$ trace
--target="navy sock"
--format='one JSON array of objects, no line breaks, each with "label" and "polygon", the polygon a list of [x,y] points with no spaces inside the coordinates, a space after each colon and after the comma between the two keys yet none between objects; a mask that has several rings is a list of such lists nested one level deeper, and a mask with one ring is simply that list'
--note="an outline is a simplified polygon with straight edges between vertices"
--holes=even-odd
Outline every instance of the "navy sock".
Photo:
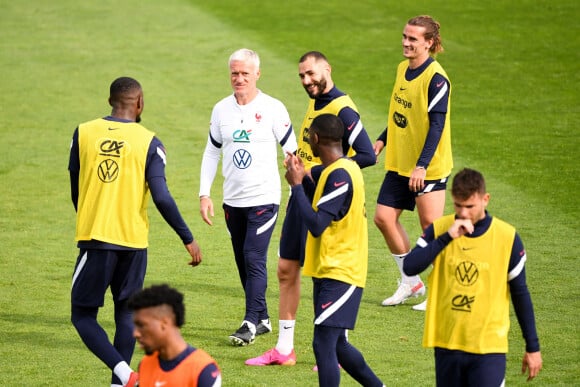
[{"label": "navy sock", "polygon": [[[96,356],[112,370],[118,363],[124,360],[120,354],[110,342],[108,338],[107,334],[97,321],[98,308],[89,308],[72,306],[71,315],[71,320],[79,335],[84,343],[92,353]],[[116,383],[121,384],[118,378]]]},{"label": "navy sock", "polygon": [[337,349],[338,338],[345,329],[316,325],[315,324],[313,343],[313,348],[318,369],[319,386],[330,387],[338,387],[340,384],[340,370],[338,366]]},{"label": "navy sock", "polygon": [[344,370],[363,386],[374,387],[382,387],[383,385],[382,381],[377,377],[366,362],[363,356],[358,349],[348,342],[345,332],[339,338],[337,346],[337,354],[338,360]]}]

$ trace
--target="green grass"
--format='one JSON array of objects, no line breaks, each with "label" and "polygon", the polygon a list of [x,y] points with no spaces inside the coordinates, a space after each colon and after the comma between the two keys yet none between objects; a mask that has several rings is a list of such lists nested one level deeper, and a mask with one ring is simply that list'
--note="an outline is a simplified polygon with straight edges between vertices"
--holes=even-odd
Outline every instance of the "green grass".
[{"label": "green grass", "polygon": [[[231,348],[225,339],[238,325],[243,313],[243,298],[220,208],[211,229],[200,220],[197,196],[200,163],[213,103],[230,92],[226,58],[238,47],[255,48],[262,57],[261,89],[285,102],[296,127],[301,123],[307,100],[297,76],[297,60],[306,50],[319,49],[330,57],[335,83],[355,99],[371,137],[377,136],[386,121],[386,102],[401,55],[400,36],[405,21],[416,14],[433,14],[441,23],[445,52],[439,56],[453,83],[452,129],[456,170],[467,165],[481,170],[487,177],[491,212],[517,226],[528,251],[528,280],[535,306],[545,368],[534,385],[574,385],[580,377],[579,292],[577,261],[580,229],[578,149],[580,145],[578,21],[580,9],[575,1],[519,0],[492,3],[454,0],[394,3],[377,0],[357,2],[341,0],[319,4],[304,0],[284,2],[184,1],[39,1],[12,2],[0,0],[0,140],[4,147],[0,163],[0,274],[0,365],[4,385],[107,385],[110,373],[83,345],[69,321],[70,280],[77,251],[74,242],[74,215],[68,187],[68,146],[76,124],[108,113],[108,86],[116,76],[129,75],[141,80],[145,90],[144,126],[156,131],[168,149],[167,177],[171,191],[204,251],[204,263],[194,270],[186,266],[187,258],[179,240],[151,205],[151,228],[147,284],[167,282],[185,292],[187,305],[186,340],[209,351],[222,366],[225,386],[317,386],[311,347],[312,320],[310,279],[304,278],[296,336],[298,363],[295,367],[245,367],[242,361],[275,345],[276,333],[259,339],[249,348]],[[394,290],[398,273],[372,220],[375,198],[384,173],[381,166],[364,170],[367,190],[370,253],[368,281],[356,328],[349,336],[384,382],[389,386],[434,385],[433,351],[421,347],[423,316],[406,306],[386,309],[379,302]],[[519,371],[524,348],[517,322],[513,317],[506,378],[509,385],[526,385]],[[270,249],[268,302],[274,322],[277,318],[276,254],[279,231],[275,232]],[[420,234],[416,214],[405,214],[403,220],[412,240]],[[110,333],[113,328],[109,299],[99,318]],[[214,183],[214,203],[220,203],[221,178]],[[355,386],[351,378],[343,373],[343,386]],[[142,354],[137,349],[134,367]]]}]

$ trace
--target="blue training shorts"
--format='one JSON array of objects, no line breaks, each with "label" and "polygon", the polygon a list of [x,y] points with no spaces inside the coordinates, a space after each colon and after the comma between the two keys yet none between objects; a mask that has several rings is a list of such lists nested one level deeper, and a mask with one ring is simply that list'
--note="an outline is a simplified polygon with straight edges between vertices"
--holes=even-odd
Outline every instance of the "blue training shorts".
[{"label": "blue training shorts", "polygon": [[425,186],[422,191],[416,192],[409,190],[409,178],[392,171],[388,171],[386,174],[380,189],[377,200],[377,204],[379,204],[398,209],[413,211],[416,205],[415,198],[428,193],[440,190],[445,190],[447,185],[448,177],[437,180],[425,180]]},{"label": "blue training shorts", "polygon": [[299,260],[302,267],[304,262],[306,239],[308,230],[307,227],[301,219],[301,216],[298,205],[296,204],[293,196],[290,196],[287,207],[286,214],[283,224],[279,245],[279,257],[292,260]]},{"label": "blue training shorts", "polygon": [[470,386],[501,386],[505,378],[506,364],[506,355],[503,353],[475,354],[457,350],[450,350],[442,348],[435,348],[435,360],[436,382],[437,386],[455,387]]},{"label": "blue training shorts", "polygon": [[75,267],[72,281],[71,298],[72,305],[83,307],[100,307],[104,305],[105,294],[110,285],[114,301],[125,300],[143,287],[147,264],[147,250],[119,250],[85,249],[81,248]]},{"label": "blue training shorts", "polygon": [[358,287],[341,281],[325,278],[313,278],[313,299],[315,315],[314,325],[319,325],[352,330],[354,329],[360,304],[362,298],[363,288]]}]

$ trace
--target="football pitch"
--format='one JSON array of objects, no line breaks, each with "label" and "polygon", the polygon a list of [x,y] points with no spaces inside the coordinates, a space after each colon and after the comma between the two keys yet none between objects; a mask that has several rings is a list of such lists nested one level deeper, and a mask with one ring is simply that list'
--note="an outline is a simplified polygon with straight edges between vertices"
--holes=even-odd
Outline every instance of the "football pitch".
[{"label": "football pitch", "polygon": [[[109,114],[108,89],[112,80],[126,74],[142,83],[145,95],[144,126],[156,132],[167,148],[167,177],[169,188],[202,249],[204,260],[201,266],[192,269],[179,239],[150,203],[149,265],[145,284],[168,283],[186,294],[186,323],[182,333],[188,342],[209,352],[221,364],[224,386],[317,386],[319,381],[313,370],[311,280],[303,277],[295,340],[298,363],[293,367],[247,367],[243,361],[275,346],[277,336],[278,290],[276,271],[280,221],[270,244],[268,302],[274,333],[258,337],[252,347],[232,347],[226,338],[238,328],[244,313],[244,301],[221,208],[221,176],[217,177],[211,193],[217,210],[212,228],[199,217],[199,172],[212,106],[231,91],[226,60],[233,51],[244,46],[258,51],[262,61],[259,88],[285,103],[297,131],[307,105],[307,96],[299,82],[297,60],[305,51],[320,50],[328,56],[336,86],[351,95],[373,141],[386,125],[387,104],[398,63],[402,60],[400,36],[405,22],[412,16],[428,13],[440,21],[444,52],[438,56],[452,83],[452,137],[455,171],[467,166],[484,172],[491,195],[490,213],[515,225],[527,249],[527,279],[534,304],[544,367],[532,386],[578,385],[580,378],[580,289],[578,255],[580,248],[579,169],[580,141],[580,86],[579,4],[574,0],[439,1],[391,2],[380,0],[314,2],[305,0],[276,1],[190,0],[140,1],[0,0],[0,139],[4,149],[0,162],[0,370],[3,385],[109,386],[111,372],[86,349],[70,322],[70,284],[77,251],[74,240],[75,216],[70,196],[67,166],[71,135],[79,123]],[[364,170],[369,228],[369,273],[356,328],[348,337],[387,386],[434,386],[433,350],[421,347],[424,314],[410,309],[420,298],[398,307],[383,308],[379,303],[397,288],[397,269],[373,220],[375,199],[384,175],[382,154],[378,165]],[[524,344],[517,321],[512,311],[506,385],[529,385],[520,373]],[[417,213],[405,213],[402,220],[413,242],[420,234]],[[109,333],[114,330],[110,295],[98,317]],[[357,385],[342,371],[342,386]],[[136,367],[143,353],[136,348],[132,366]],[[453,211],[448,194],[446,213]]]}]

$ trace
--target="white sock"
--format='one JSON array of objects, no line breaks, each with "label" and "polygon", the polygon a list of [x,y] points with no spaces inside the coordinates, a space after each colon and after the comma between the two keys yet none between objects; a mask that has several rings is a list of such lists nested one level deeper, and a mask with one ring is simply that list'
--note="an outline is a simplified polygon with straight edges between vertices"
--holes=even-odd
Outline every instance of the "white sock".
[{"label": "white sock", "polygon": [[409,253],[408,251],[407,253],[403,254],[392,254],[393,257],[399,269],[401,276],[401,282],[413,286],[417,284],[420,280],[420,277],[417,275],[412,276],[408,276],[404,273],[403,268],[403,266],[404,260]]},{"label": "white sock", "polygon": [[294,347],[294,338],[295,320],[279,320],[279,331],[278,340],[276,346],[276,350],[283,355],[289,355],[292,351]]},{"label": "white sock", "polygon": [[120,362],[114,367],[113,371],[116,376],[120,379],[124,386],[129,380],[130,376],[133,371],[128,364],[124,361],[121,361],[123,362]]}]

